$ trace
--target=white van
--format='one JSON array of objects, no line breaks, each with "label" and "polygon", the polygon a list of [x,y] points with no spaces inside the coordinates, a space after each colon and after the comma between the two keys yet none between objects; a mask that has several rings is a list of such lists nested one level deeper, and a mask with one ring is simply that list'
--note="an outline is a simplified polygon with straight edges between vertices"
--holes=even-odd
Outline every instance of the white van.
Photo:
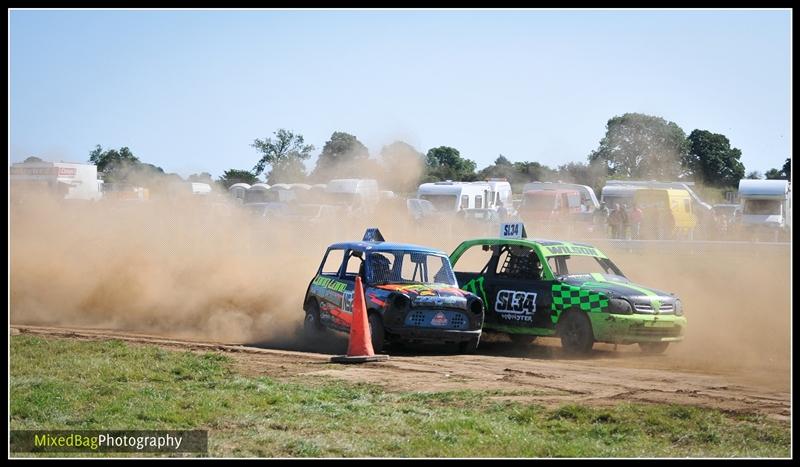
[{"label": "white van", "polygon": [[373,179],[335,179],[329,181],[325,187],[325,197],[327,202],[331,204],[348,206],[353,210],[357,210],[372,211],[379,200],[379,190],[377,181]]}]

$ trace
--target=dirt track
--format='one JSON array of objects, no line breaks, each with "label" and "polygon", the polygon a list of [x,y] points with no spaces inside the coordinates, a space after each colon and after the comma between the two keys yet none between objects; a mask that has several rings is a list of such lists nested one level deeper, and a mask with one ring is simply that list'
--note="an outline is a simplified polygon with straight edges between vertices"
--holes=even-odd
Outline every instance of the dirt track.
[{"label": "dirt track", "polygon": [[[546,405],[572,403],[607,405],[628,402],[676,403],[715,408],[735,412],[754,412],[785,420],[790,417],[790,397],[789,380],[777,384],[768,367],[762,372],[693,371],[690,364],[681,365],[681,360],[671,357],[670,352],[660,356],[645,356],[632,349],[597,345],[589,358],[571,359],[562,354],[556,340],[545,339],[525,349],[518,349],[505,342],[483,342],[477,355],[454,355],[421,350],[422,354],[396,354],[387,362],[348,366],[328,363],[329,354],[282,349],[269,349],[257,346],[194,341],[108,330],[12,325],[11,333],[91,340],[119,339],[134,343],[144,343],[191,350],[227,352],[234,358],[241,370],[247,373],[283,377],[317,375],[382,385],[388,390],[437,391],[471,389],[495,390],[497,399],[518,400]],[[333,354],[344,350],[347,343],[336,339],[327,347]]]}]

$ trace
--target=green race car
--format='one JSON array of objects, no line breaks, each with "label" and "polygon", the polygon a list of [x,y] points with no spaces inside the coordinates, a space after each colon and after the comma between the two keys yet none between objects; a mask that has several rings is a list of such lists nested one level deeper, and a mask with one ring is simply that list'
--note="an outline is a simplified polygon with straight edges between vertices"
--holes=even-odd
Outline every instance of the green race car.
[{"label": "green race car", "polygon": [[460,287],[481,297],[485,305],[484,330],[508,334],[515,343],[530,343],[538,336],[558,336],[567,352],[584,353],[589,352],[595,342],[622,344],[638,344],[645,353],[661,353],[673,342],[681,341],[687,324],[680,299],[674,294],[638,285],[627,279],[619,268],[600,250],[587,244],[525,238],[522,224],[503,224],[500,232],[510,234],[504,237],[475,239],[462,242],[449,257]]}]

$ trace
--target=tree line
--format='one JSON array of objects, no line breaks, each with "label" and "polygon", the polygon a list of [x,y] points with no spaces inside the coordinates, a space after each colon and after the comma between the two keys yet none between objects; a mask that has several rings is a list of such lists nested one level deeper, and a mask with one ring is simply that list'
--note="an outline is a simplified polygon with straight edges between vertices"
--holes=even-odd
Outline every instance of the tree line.
[{"label": "tree line", "polygon": [[[697,128],[687,135],[677,124],[659,117],[636,113],[628,113],[608,119],[605,134],[596,148],[587,155],[585,162],[569,162],[553,168],[535,161],[512,161],[501,153],[492,164],[478,170],[476,162],[451,146],[436,146],[423,153],[405,141],[396,141],[382,148],[374,159],[367,148],[355,135],[336,130],[322,147],[313,170],[307,172],[305,163],[316,149],[313,144],[307,144],[301,134],[281,128],[270,136],[252,141],[255,163],[252,168],[239,168],[226,170],[217,181],[226,188],[238,182],[253,184],[263,180],[267,183],[323,183],[333,178],[353,177],[378,179],[382,186],[399,192],[413,192],[421,182],[452,180],[474,181],[489,178],[506,178],[517,191],[528,181],[560,181],[591,186],[597,191],[610,179],[628,179],[694,182],[704,186],[722,189],[735,189],[742,178],[790,179],[792,161],[788,157],[782,167],[768,170],[763,176],[757,172],[745,173],[741,150],[732,146],[726,136]],[[165,181],[182,181],[178,174],[167,174],[159,167],[144,163],[132,154],[128,148],[104,150],[98,145],[90,154],[89,161],[96,164],[106,181],[153,183],[153,179]],[[211,175],[205,172],[191,175],[188,181],[213,182]]]}]

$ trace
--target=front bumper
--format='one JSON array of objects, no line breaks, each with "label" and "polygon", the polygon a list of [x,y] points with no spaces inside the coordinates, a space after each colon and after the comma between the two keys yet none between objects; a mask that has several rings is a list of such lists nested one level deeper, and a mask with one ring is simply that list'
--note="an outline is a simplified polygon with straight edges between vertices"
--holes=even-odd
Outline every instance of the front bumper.
[{"label": "front bumper", "polygon": [[630,344],[642,342],[677,342],[683,340],[687,320],[685,316],[640,314],[624,315],[605,313],[589,313],[595,340],[601,342],[620,344]]},{"label": "front bumper", "polygon": [[409,342],[449,344],[464,342],[481,337],[481,330],[459,330],[437,329],[406,327],[398,328],[386,328],[386,332],[393,338]]}]

